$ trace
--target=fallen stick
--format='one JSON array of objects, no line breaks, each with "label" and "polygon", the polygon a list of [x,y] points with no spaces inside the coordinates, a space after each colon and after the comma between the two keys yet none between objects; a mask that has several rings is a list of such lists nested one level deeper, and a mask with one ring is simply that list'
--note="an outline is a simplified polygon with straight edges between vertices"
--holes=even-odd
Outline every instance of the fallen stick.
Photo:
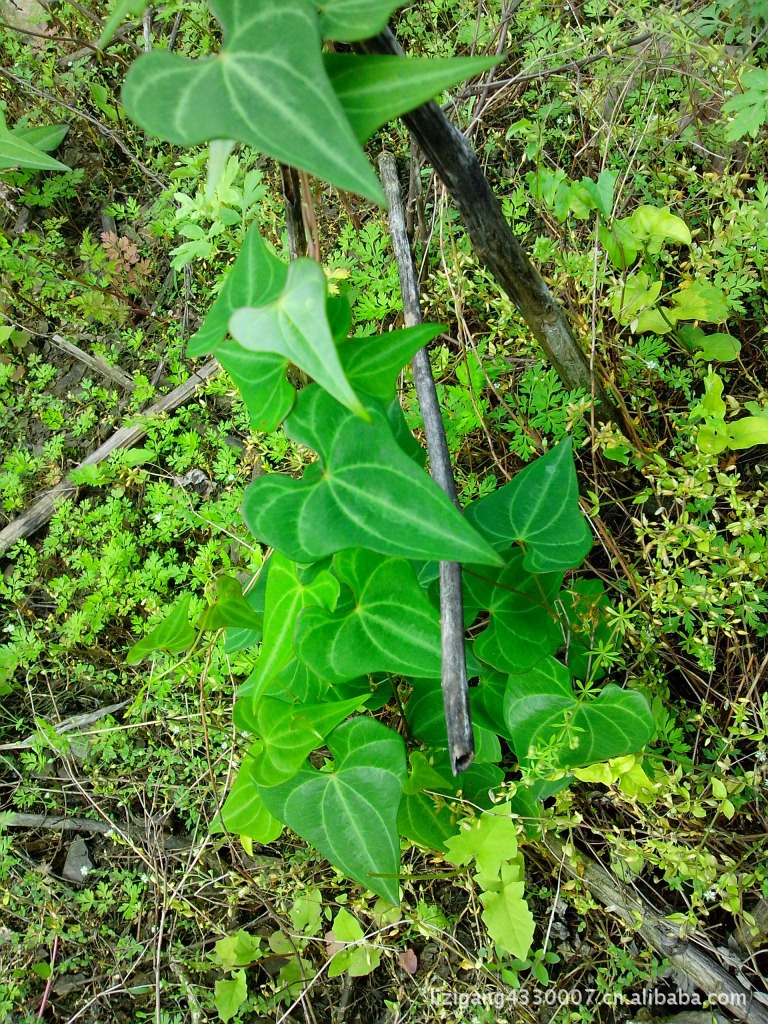
[{"label": "fallen stick", "polygon": [[68,341],[57,333],[49,337],[49,341],[57,348],[86,365],[101,375],[114,382],[127,391],[133,391],[135,386],[131,376],[124,371],[107,363],[104,359],[86,352],[78,346]]},{"label": "fallen stick", "polygon": [[680,925],[668,920],[641,896],[617,882],[603,866],[580,851],[577,855],[569,854],[563,843],[551,836],[546,836],[544,842],[546,847],[568,874],[580,880],[593,895],[612,913],[619,917],[663,957],[667,958],[675,969],[686,976],[718,1007],[748,1024],[768,1024],[768,1006],[757,998],[759,994],[735,977],[704,949],[699,946],[695,937],[682,934]]},{"label": "fallen stick", "polygon": [[[474,758],[474,742],[468,696],[464,632],[461,564],[454,562],[440,562],[440,608],[442,663],[442,690],[451,764],[454,776],[467,769]],[[415,353],[412,362],[414,382],[423,419],[432,477],[454,504],[459,505],[446,437],[427,347]],[[400,187],[395,160],[391,153],[383,152],[379,159],[380,175],[389,206],[389,224],[393,247],[398,268],[404,309],[404,321],[407,327],[421,324],[420,301],[411,251],[408,240]]]},{"label": "fallen stick", "polygon": [[[174,410],[188,401],[220,366],[216,359],[211,359],[185,381],[149,408],[134,425],[120,428],[103,444],[77,466],[76,470],[102,462],[114,451],[132,447],[145,436],[152,420],[159,415]],[[0,557],[12,546],[33,533],[52,518],[57,502],[76,495],[79,487],[66,477],[62,482],[38,497],[30,508],[0,531]]]}]

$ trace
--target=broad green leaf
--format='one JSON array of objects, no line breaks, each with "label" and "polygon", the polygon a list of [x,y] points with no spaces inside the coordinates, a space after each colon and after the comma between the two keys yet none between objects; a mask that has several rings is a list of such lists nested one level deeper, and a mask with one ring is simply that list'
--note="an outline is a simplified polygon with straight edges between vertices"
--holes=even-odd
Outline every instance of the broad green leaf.
[{"label": "broad green leaf", "polygon": [[335,554],[333,562],[334,575],[351,589],[353,595],[340,603],[332,615],[318,608],[308,608],[300,618],[296,636],[296,652],[312,671],[331,682],[342,682],[368,673],[381,672],[424,677],[439,676],[441,669],[441,644],[439,614],[420,588],[411,564],[406,560],[382,556],[360,547]]},{"label": "broad green leaf", "polygon": [[321,12],[321,24],[322,34],[326,38],[342,42],[352,42],[368,38],[377,34],[385,28],[391,14],[404,4],[405,0],[317,0],[315,5]]},{"label": "broad green leaf", "polygon": [[262,617],[256,614],[243,596],[241,584],[234,577],[224,576],[217,580],[216,588],[217,592],[216,602],[204,611],[198,621],[198,628],[205,630],[216,630],[229,627],[260,631],[263,625]]},{"label": "broad green leaf", "polygon": [[235,1017],[240,1007],[247,998],[247,983],[244,969],[239,969],[232,972],[230,979],[216,980],[214,987],[214,1004],[221,1020],[225,1022]]},{"label": "broad green leaf", "polygon": [[632,230],[637,240],[642,243],[648,253],[654,255],[659,253],[665,241],[669,241],[684,245],[691,245],[692,239],[690,231],[684,221],[666,209],[643,205],[633,212],[629,219]]},{"label": "broad green leaf", "polygon": [[598,229],[598,236],[611,261],[616,268],[623,271],[630,267],[635,261],[641,250],[642,244],[638,239],[633,229],[630,217],[614,221],[610,226],[599,222]]},{"label": "broad green leaf", "polygon": [[320,461],[310,466],[300,481],[276,474],[262,476],[247,488],[243,505],[243,517],[254,536],[299,562],[313,562],[350,547],[367,547],[384,555],[496,564],[501,560],[466,521],[436,484],[401,450],[379,405],[371,400],[372,424],[364,423],[317,386],[309,386],[300,393],[285,428],[289,437],[317,451]]},{"label": "broad green leaf", "polygon": [[359,697],[343,701],[330,700],[317,704],[296,704],[265,695],[255,705],[255,733],[262,740],[263,748],[253,767],[252,778],[257,785],[272,786],[290,779],[298,772],[308,755],[323,744],[327,735],[354,711],[359,709],[362,703]]},{"label": "broad green leaf", "polygon": [[398,379],[402,369],[412,358],[416,351],[425,346],[443,331],[442,325],[422,324],[416,326],[394,331],[368,338],[352,338],[339,347],[339,356],[347,378],[356,389],[385,403],[391,402],[395,398]]},{"label": "broad green leaf", "polygon": [[692,411],[692,415],[708,420],[723,421],[727,406],[722,398],[723,388],[723,382],[719,375],[710,368],[704,379],[705,394]]},{"label": "broad green leaf", "polygon": [[150,0],[118,0],[110,5],[111,10],[104,22],[102,33],[97,42],[96,46],[100,49],[104,48],[112,38],[124,19],[129,16],[140,17],[148,5]]},{"label": "broad green leaf", "polygon": [[643,272],[629,273],[622,284],[614,290],[611,303],[611,308],[614,315],[622,325],[628,325],[635,321],[639,314],[656,304],[661,291],[662,284],[661,280],[652,280],[647,273]]},{"label": "broad green leaf", "polygon": [[592,546],[592,535],[578,505],[578,486],[573,459],[571,440],[567,439],[518,473],[513,480],[489,495],[474,502],[466,510],[466,518],[500,552],[514,543],[520,544],[525,553],[523,568],[534,573],[561,571],[579,566]]},{"label": "broad green leaf", "polygon": [[260,787],[259,792],[271,813],[310,843],[334,865],[356,881],[394,904],[399,902],[397,875],[400,867],[400,852],[397,825],[397,815],[406,774],[405,748],[401,737],[372,718],[357,717],[339,726],[328,738],[327,744],[334,761],[334,771],[319,772],[308,764],[291,780],[274,787]]},{"label": "broad green leaf", "polygon": [[476,656],[500,672],[524,672],[556,651],[564,640],[555,603],[562,581],[562,572],[534,575],[524,569],[525,560],[521,552],[515,551],[508,557],[509,565],[500,570],[486,570],[480,575],[464,572],[465,610],[473,622],[478,610],[486,610],[490,616],[488,625],[474,640],[473,649]]},{"label": "broad green leaf", "polygon": [[457,83],[488,70],[499,62],[499,57],[411,58],[388,55],[363,55],[343,53],[324,54],[325,67],[334,90],[343,107],[358,140],[363,144],[384,124],[416,108]]},{"label": "broad green leaf", "polygon": [[679,290],[669,298],[672,302],[676,320],[698,320],[714,323],[721,323],[727,319],[729,311],[729,304],[726,296],[722,289],[703,280],[692,281],[688,288]]},{"label": "broad green leaf", "polygon": [[239,391],[249,414],[253,430],[269,433],[277,429],[291,409],[297,392],[286,378],[287,360],[278,355],[248,351],[232,341],[221,346],[216,352],[216,357],[232,379]]},{"label": "broad green leaf", "polygon": [[580,767],[638,751],[651,739],[655,728],[652,714],[644,696],[637,692],[622,689],[609,683],[594,700],[582,695],[547,692],[518,696],[515,687],[516,680],[511,680],[504,711],[518,758],[522,764],[535,758],[538,752],[556,746],[550,753],[553,765],[560,768]]},{"label": "broad green leaf", "polygon": [[584,177],[581,184],[592,195],[597,209],[604,220],[608,222],[612,214],[615,186],[618,176],[617,171],[606,168],[599,173],[596,183]]},{"label": "broad green leaf", "polygon": [[207,315],[202,326],[191,339],[187,347],[187,355],[198,356],[216,352],[227,335],[229,320],[234,311],[244,306],[266,305],[276,300],[284,290],[288,276],[288,265],[271,253],[261,237],[255,222],[247,231],[235,261],[216,300]]},{"label": "broad green leaf", "polygon": [[51,152],[58,147],[69,130],[69,126],[64,124],[33,127],[23,127],[15,126],[10,133],[13,138],[30,144],[46,153]]},{"label": "broad green leaf", "polygon": [[481,675],[476,685],[472,686],[469,691],[470,703],[473,721],[487,729],[493,730],[500,736],[511,741],[511,735],[504,724],[503,708],[508,678],[508,674],[496,671],[489,665],[482,665]]},{"label": "broad green leaf", "polygon": [[16,137],[9,132],[0,133],[0,169],[19,168],[45,170],[70,171],[68,166],[49,156],[35,145]]},{"label": "broad green leaf", "polygon": [[[413,691],[409,699],[406,711],[406,719],[413,736],[421,742],[435,748],[447,748],[448,743],[442,696],[441,683],[439,679],[430,680],[416,679],[413,683]],[[473,726],[475,745],[475,758],[473,764],[480,764],[502,760],[499,741],[495,731],[487,729],[475,722]],[[444,766],[445,772],[452,774],[447,762]],[[468,773],[462,773],[461,780],[465,779]]]},{"label": "broad green leaf", "polygon": [[193,61],[160,49],[141,56],[131,67],[123,88],[123,103],[133,120],[152,135],[183,146],[194,146],[213,139],[233,139],[385,206],[382,189],[354,134],[345,113],[330,84],[322,60],[319,24],[312,0],[209,0],[209,6],[223,28],[223,46],[220,55]]},{"label": "broad green leaf", "polygon": [[708,362],[729,362],[738,358],[741,350],[741,344],[738,339],[728,334],[720,333],[708,335],[698,326],[688,325],[683,325],[678,332],[681,341],[691,350],[699,352],[702,358]]},{"label": "broad green leaf", "polygon": [[178,654],[190,647],[195,641],[197,634],[189,621],[190,595],[186,595],[175,604],[164,620],[129,650],[126,656],[126,664],[133,665],[140,663],[144,658],[158,650],[166,650],[174,654]]},{"label": "broad green leaf", "polygon": [[369,419],[368,413],[350,386],[341,365],[326,314],[326,277],[321,267],[312,259],[300,258],[290,263],[285,290],[269,304],[237,309],[229,319],[229,329],[236,342],[249,352],[270,353],[281,356],[305,372],[341,404],[364,419]]},{"label": "broad green leaf", "polygon": [[276,840],[282,832],[282,825],[268,811],[256,788],[253,778],[253,771],[256,760],[262,749],[262,744],[258,742],[252,745],[244,757],[236,779],[228,795],[212,830],[221,832],[221,823],[230,834],[247,837],[253,841],[266,845]]},{"label": "broad green leaf", "polygon": [[533,916],[523,896],[525,885],[521,880],[508,882],[498,891],[487,891],[479,893],[479,898],[485,909],[481,916],[491,937],[498,946],[519,959],[526,959],[532,944],[535,928]]},{"label": "broad green leaf", "polygon": [[312,581],[305,584],[300,581],[296,565],[277,551],[271,555],[265,598],[265,615],[262,645],[258,662],[249,680],[251,700],[256,704],[270,683],[289,663],[293,655],[293,640],[299,613],[305,608],[318,604],[331,610],[335,605],[339,591],[338,581],[327,571],[320,571]]},{"label": "broad green leaf", "polygon": [[736,450],[747,449],[754,446],[768,444],[768,418],[761,416],[747,416],[727,424],[728,438],[729,447]]}]

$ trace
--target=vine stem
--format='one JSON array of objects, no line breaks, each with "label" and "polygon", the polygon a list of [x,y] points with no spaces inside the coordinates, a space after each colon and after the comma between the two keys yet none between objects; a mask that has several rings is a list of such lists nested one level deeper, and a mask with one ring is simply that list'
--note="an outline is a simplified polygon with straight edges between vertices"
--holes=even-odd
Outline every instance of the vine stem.
[{"label": "vine stem", "polygon": [[[461,565],[456,562],[441,562],[439,567],[442,664],[442,691],[452,772],[455,776],[468,768],[474,758],[474,744],[468,696],[464,633],[462,581]],[[414,382],[422,415],[432,478],[460,510],[445,432],[426,345],[414,355],[412,362]],[[389,207],[389,227],[398,270],[403,301],[405,326],[410,327],[421,323],[420,301],[412,254],[408,240],[399,179],[394,156],[384,151],[379,158],[379,172]]]}]

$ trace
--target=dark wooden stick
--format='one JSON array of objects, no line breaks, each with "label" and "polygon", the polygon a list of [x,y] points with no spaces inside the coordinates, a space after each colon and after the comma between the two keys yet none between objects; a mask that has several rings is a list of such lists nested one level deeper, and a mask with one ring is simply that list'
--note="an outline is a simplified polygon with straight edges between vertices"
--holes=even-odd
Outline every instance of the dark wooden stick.
[{"label": "dark wooden stick", "polygon": [[[403,121],[445,185],[461,215],[475,253],[515,304],[566,387],[587,389],[598,403],[595,415],[598,420],[622,422],[603,382],[592,371],[590,363],[570,329],[563,310],[552,295],[542,277],[531,263],[510,228],[484,174],[474,151],[462,134],[447,118],[438,105],[433,100],[404,116]],[[403,51],[392,32],[388,29],[379,35],[358,44],[362,52],[403,56]]]},{"label": "dark wooden stick", "polygon": [[298,171],[291,166],[281,163],[279,167],[283,194],[290,256],[292,260],[305,256],[307,252],[307,242],[302,209],[302,203],[301,184]]},{"label": "dark wooden stick", "polygon": [[[442,690],[451,764],[454,775],[468,769],[474,755],[474,743],[468,696],[465,651],[461,564],[453,562],[440,562],[440,591],[442,670]],[[415,354],[412,361],[414,381],[423,419],[431,472],[435,481],[454,503],[459,507],[448,447],[427,348],[423,347]],[[392,242],[399,273],[406,327],[421,323],[420,301],[412,255],[408,240],[399,179],[394,157],[385,151],[379,158],[380,175],[389,206],[389,223]]]},{"label": "dark wooden stick", "polygon": [[[136,424],[120,428],[101,446],[78,465],[76,469],[100,463],[116,450],[130,448],[145,436],[152,419],[162,413],[171,411],[188,401],[220,366],[216,359],[211,359],[184,382],[148,409]],[[66,477],[62,482],[40,496],[27,511],[7,525],[0,533],[0,557],[9,548],[21,540],[29,536],[52,518],[58,501],[77,495],[78,487]]]}]

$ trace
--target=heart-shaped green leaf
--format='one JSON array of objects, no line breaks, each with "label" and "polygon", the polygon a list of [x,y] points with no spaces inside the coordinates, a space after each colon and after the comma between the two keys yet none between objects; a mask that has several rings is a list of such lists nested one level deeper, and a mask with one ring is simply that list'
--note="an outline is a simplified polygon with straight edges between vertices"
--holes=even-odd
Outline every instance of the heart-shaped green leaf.
[{"label": "heart-shaped green leaf", "polygon": [[360,142],[366,142],[380,126],[425,103],[451,86],[489,69],[499,62],[499,57],[410,58],[388,55],[364,55],[340,53],[324,54],[324,63],[332,85],[345,111],[354,132]]},{"label": "heart-shaped green leaf", "polygon": [[273,787],[259,787],[260,794],[271,813],[314,846],[335,866],[364,886],[394,904],[399,902],[398,881],[400,858],[397,818],[406,772],[405,747],[401,737],[373,719],[358,717],[342,724],[328,737],[327,744],[334,761],[333,772],[318,772],[307,763],[292,780]]},{"label": "heart-shaped green leaf", "polygon": [[501,551],[518,542],[525,550],[524,569],[534,573],[563,571],[580,565],[592,545],[592,535],[578,505],[578,486],[572,454],[572,442],[567,439],[518,473],[510,482],[491,494],[472,503],[466,510],[466,517],[497,550]]},{"label": "heart-shaped green leaf", "polygon": [[372,424],[362,422],[316,385],[302,390],[284,428],[290,437],[316,450],[321,463],[311,465],[299,481],[275,474],[262,476],[246,490],[242,515],[253,535],[299,562],[315,562],[334,552],[353,547],[367,547],[382,554],[416,558],[498,564],[501,560],[462,516],[435,483],[399,448],[382,408],[371,399]]},{"label": "heart-shaped green leaf", "polygon": [[192,146],[214,139],[231,139],[245,143],[284,162],[385,205],[382,189],[354,134],[345,113],[330,84],[322,60],[319,23],[313,4],[308,0],[209,0],[209,6],[222,26],[224,38],[221,54],[194,62],[160,49],[141,56],[131,67],[123,88],[123,104],[134,121],[151,134],[179,145]]},{"label": "heart-shaped green leaf", "polygon": [[488,625],[475,639],[472,650],[480,660],[505,673],[526,671],[544,658],[554,653],[563,642],[563,636],[554,605],[562,582],[562,572],[554,572],[535,575],[524,570],[525,558],[519,550],[509,555],[509,564],[501,570],[482,570],[482,575],[475,571],[464,573],[465,611],[470,625],[479,610],[486,610],[490,617]]},{"label": "heart-shaped green leaf", "polygon": [[227,275],[218,297],[209,311],[201,327],[191,339],[187,347],[187,355],[199,356],[215,352],[223,342],[227,334],[230,317],[236,310],[244,306],[266,305],[276,300],[285,288],[288,276],[288,265],[269,251],[260,234],[255,222],[247,231],[235,261]]},{"label": "heart-shaped green leaf", "polygon": [[361,548],[339,552],[333,559],[333,573],[352,590],[352,595],[338,605],[334,615],[317,608],[308,608],[300,618],[296,636],[296,650],[299,657],[318,675],[333,682],[343,682],[367,673],[384,672],[427,677],[440,675],[441,666],[441,645],[439,615],[420,588],[411,564],[405,560],[382,556]]},{"label": "heart-shaped green leaf", "polygon": [[368,338],[351,338],[339,347],[339,355],[347,377],[356,389],[387,404],[395,397],[397,383],[401,370],[412,358],[415,353],[439,335],[444,329],[439,325],[421,324],[416,326],[394,331]]},{"label": "heart-shaped green leaf", "polygon": [[189,620],[190,595],[186,595],[174,605],[168,614],[155,628],[132,647],[126,656],[126,664],[133,665],[140,663],[144,658],[158,650],[166,650],[174,654],[181,653],[193,644],[197,635]]},{"label": "heart-shaped green leaf", "polygon": [[317,704],[290,703],[284,700],[264,695],[257,703],[255,709],[255,734],[262,740],[263,748],[253,767],[252,778],[257,785],[273,786],[291,778],[296,774],[311,751],[323,745],[326,736],[354,711],[360,709],[363,700],[357,697],[342,701],[327,701]]},{"label": "heart-shaped green leaf", "polygon": [[255,705],[270,683],[289,663],[293,654],[293,638],[299,614],[304,608],[317,604],[332,610],[335,605],[339,591],[338,580],[327,571],[320,571],[311,582],[302,583],[299,578],[296,565],[276,551],[271,556],[265,596],[265,615],[262,646],[258,662],[246,685]]},{"label": "heart-shaped green leaf", "polygon": [[262,616],[256,614],[243,596],[242,587],[236,578],[225,576],[218,579],[216,585],[217,595],[216,602],[205,610],[198,621],[198,628],[205,630],[217,630],[229,626],[256,631],[261,631],[263,624]]},{"label": "heart-shaped green leaf", "polygon": [[266,845],[278,838],[282,830],[282,825],[268,811],[257,790],[252,777],[253,768],[262,748],[262,744],[258,742],[253,744],[244,757],[236,779],[220,812],[220,819],[215,822],[212,831],[221,831],[221,825],[231,834],[244,836],[256,842]]},{"label": "heart-shaped green leaf", "polygon": [[523,677],[513,677],[509,682],[504,712],[518,758],[523,763],[533,760],[539,751],[547,750],[550,763],[559,768],[574,768],[637,752],[649,741],[654,732],[654,721],[646,698],[640,693],[609,684],[593,699],[575,693],[571,688],[567,669],[551,659]]},{"label": "heart-shaped green leaf", "polygon": [[321,24],[322,34],[326,38],[342,42],[352,42],[368,38],[382,31],[386,26],[390,15],[404,4],[404,0],[317,0],[316,5],[321,12]]},{"label": "heart-shaped green leaf", "polygon": [[229,319],[229,331],[240,346],[250,352],[276,354],[300,368],[339,402],[358,416],[368,420],[368,414],[349,384],[341,365],[326,314],[326,277],[321,267],[314,260],[302,258],[290,263],[285,289],[272,303],[237,309]]}]

